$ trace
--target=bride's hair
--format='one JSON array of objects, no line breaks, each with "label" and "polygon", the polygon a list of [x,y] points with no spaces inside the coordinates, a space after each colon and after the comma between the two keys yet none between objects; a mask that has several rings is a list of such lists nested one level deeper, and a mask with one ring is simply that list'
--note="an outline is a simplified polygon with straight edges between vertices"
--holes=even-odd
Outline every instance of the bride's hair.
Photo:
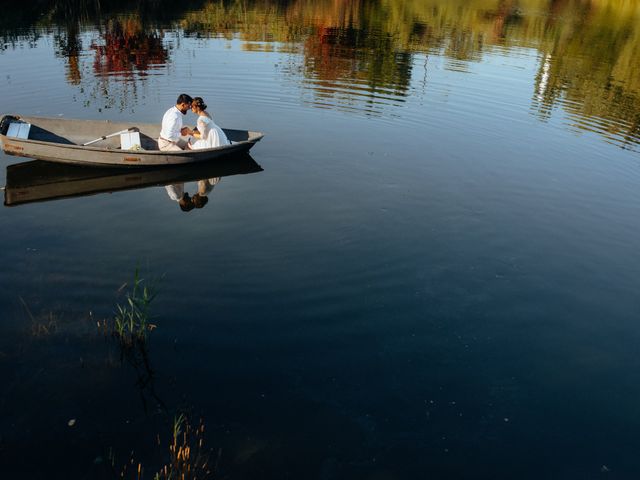
[{"label": "bride's hair", "polygon": [[200,97],[195,97],[192,102],[192,105],[196,106],[200,111],[204,111],[207,109],[207,105],[205,104],[203,99]]}]

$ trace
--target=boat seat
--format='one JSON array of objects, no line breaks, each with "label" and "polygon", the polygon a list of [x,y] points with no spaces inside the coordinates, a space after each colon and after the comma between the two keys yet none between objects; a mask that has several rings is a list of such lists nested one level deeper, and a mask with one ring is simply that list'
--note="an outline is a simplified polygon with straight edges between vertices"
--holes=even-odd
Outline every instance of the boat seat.
[{"label": "boat seat", "polygon": [[23,139],[29,139],[29,133],[31,126],[31,124],[19,121],[17,122],[10,122],[6,135],[8,137]]},{"label": "boat seat", "polygon": [[139,132],[128,132],[120,134],[121,146],[121,150],[141,150],[142,148],[140,136]]}]

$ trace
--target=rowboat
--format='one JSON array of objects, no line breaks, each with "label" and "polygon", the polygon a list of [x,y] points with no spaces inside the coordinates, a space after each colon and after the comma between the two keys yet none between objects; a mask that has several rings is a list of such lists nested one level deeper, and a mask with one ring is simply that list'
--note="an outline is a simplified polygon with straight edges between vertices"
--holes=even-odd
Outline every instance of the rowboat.
[{"label": "rowboat", "polygon": [[222,158],[217,161],[159,167],[143,167],[134,169],[123,167],[80,166],[36,160],[7,166],[6,173],[6,184],[4,188],[4,206],[15,206],[28,203],[49,201],[53,200],[140,189],[149,187],[191,182],[214,177],[225,177],[264,171],[248,153],[232,157]]},{"label": "rowboat", "polygon": [[208,149],[175,151],[159,151],[157,141],[161,128],[160,124],[136,124],[108,121],[55,118],[29,116],[3,115],[0,121],[0,140],[4,152],[11,155],[65,163],[110,166],[150,166],[192,164],[249,151],[255,144],[263,138],[264,133],[244,130],[222,129],[232,144]]}]

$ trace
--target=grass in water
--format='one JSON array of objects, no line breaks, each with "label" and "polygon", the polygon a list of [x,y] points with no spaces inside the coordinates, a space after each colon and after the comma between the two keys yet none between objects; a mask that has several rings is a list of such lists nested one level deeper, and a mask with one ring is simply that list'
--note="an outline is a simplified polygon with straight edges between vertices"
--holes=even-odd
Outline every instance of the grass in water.
[{"label": "grass in water", "polygon": [[[168,460],[153,477],[153,480],[206,480],[212,478],[212,471],[216,469],[209,466],[211,451],[204,448],[204,438],[205,426],[201,419],[197,428],[193,428],[184,414],[174,416],[171,441],[168,447]],[[122,469],[118,476],[120,478],[143,480],[145,470],[141,462],[134,461],[133,453],[130,460]],[[161,447],[160,437],[158,436],[157,445]]]},{"label": "grass in water", "polygon": [[[120,348],[121,360],[126,360],[135,370],[137,378],[136,383],[140,390],[141,399],[146,413],[148,409],[148,400],[155,401],[158,411],[166,411],[166,406],[156,393],[155,386],[155,375],[150,363],[148,345],[148,338],[149,332],[156,328],[156,324],[150,323],[151,315],[151,305],[157,294],[157,289],[153,286],[147,286],[145,280],[140,277],[138,268],[136,268],[131,290],[126,293],[126,303],[116,304],[116,312],[113,318],[97,322],[98,328],[105,336],[109,335],[116,340]],[[117,291],[119,292],[125,289],[127,285],[126,283]]]},{"label": "grass in water", "polygon": [[57,332],[58,328],[58,323],[56,318],[52,312],[49,312],[45,317],[41,316],[37,318],[34,316],[26,302],[22,297],[18,297],[31,321],[31,334],[35,337],[44,337],[49,336]]},{"label": "grass in water", "polygon": [[169,447],[170,458],[168,463],[163,466],[158,473],[154,476],[154,480],[170,480],[177,479],[194,480],[210,478],[211,472],[208,464],[210,452],[204,450],[204,433],[205,429],[202,419],[196,429],[194,429],[183,414],[174,417],[172,441]]},{"label": "grass in water", "polygon": [[156,326],[149,322],[150,316],[150,305],[158,293],[154,287],[146,286],[144,281],[139,275],[139,269],[136,268],[134,276],[133,287],[131,291],[127,293],[126,298],[127,302],[123,305],[119,303],[116,307],[117,311],[114,319],[113,328],[113,334],[120,342],[125,347],[132,347],[138,343],[144,343],[147,339],[148,332]]}]

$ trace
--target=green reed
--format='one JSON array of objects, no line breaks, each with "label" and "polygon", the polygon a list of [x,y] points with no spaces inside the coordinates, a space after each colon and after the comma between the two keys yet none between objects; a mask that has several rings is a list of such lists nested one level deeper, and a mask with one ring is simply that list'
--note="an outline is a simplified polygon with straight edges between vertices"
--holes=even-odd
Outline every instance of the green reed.
[{"label": "green reed", "polygon": [[113,327],[113,334],[120,340],[123,345],[131,346],[139,342],[144,343],[147,339],[148,332],[156,326],[150,323],[150,307],[157,294],[156,289],[152,286],[147,286],[144,280],[139,275],[139,269],[136,267],[134,277],[132,290],[126,294],[126,303],[116,305],[117,310],[115,315]]}]

